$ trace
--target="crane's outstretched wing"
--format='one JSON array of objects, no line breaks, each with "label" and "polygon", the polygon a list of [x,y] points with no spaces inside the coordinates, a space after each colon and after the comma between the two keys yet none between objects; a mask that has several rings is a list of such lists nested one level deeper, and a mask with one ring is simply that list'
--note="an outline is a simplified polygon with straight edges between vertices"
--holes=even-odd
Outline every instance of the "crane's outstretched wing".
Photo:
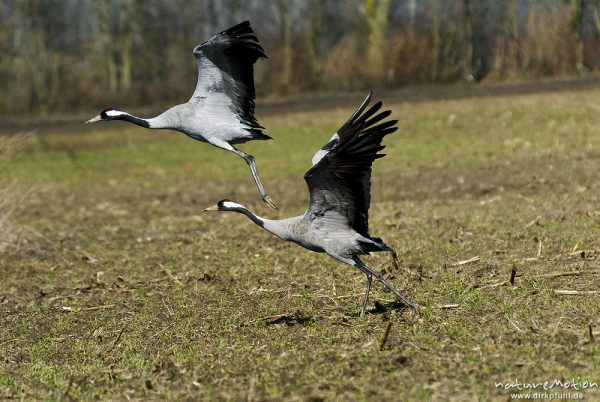
[{"label": "crane's outstretched wing", "polygon": [[392,113],[388,110],[378,113],[382,106],[382,102],[378,102],[365,112],[371,97],[371,93],[348,121],[338,131],[329,143],[319,150],[313,159],[314,165],[304,174],[310,193],[309,207],[304,218],[312,221],[325,217],[336,220],[341,220],[362,235],[368,237],[368,212],[370,204],[371,170],[373,161],[385,155],[376,153],[385,148],[381,144],[383,137],[396,131],[397,120],[389,120],[377,124]]},{"label": "crane's outstretched wing", "polygon": [[[364,110],[369,103],[371,99],[372,95],[372,90],[367,96],[363,102],[355,112],[341,128],[335,133],[334,133],[329,142],[316,152],[312,159],[312,164],[313,166],[318,163],[323,156],[324,156],[337,144],[341,137],[348,134],[352,128],[358,123],[357,121],[359,116]],[[385,116],[389,115],[389,113]]]},{"label": "crane's outstretched wing", "polygon": [[212,110],[226,109],[228,107],[239,118],[241,122],[253,128],[262,128],[258,123],[254,115],[255,103],[255,92],[253,70],[254,63],[261,57],[266,58],[264,51],[247,20],[214,36],[194,49],[193,53],[197,60],[198,70],[198,81],[190,102],[201,102]]}]

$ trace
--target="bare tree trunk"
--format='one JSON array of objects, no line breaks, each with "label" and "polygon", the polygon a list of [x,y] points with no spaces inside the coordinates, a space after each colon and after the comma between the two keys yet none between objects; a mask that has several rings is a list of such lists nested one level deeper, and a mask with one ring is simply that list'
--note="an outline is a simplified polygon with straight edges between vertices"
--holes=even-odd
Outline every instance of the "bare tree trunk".
[{"label": "bare tree trunk", "polygon": [[290,91],[292,71],[292,46],[291,48],[292,30],[290,16],[289,4],[288,0],[279,0],[277,3],[281,21],[281,34],[283,39],[282,48],[282,66],[280,82],[280,89],[283,93]]},{"label": "bare tree trunk", "polygon": [[109,1],[103,2],[93,2],[97,14],[100,30],[100,41],[105,52],[106,68],[109,89],[112,94],[116,93],[118,89],[118,73],[117,64],[112,46],[113,44],[113,36],[111,33],[111,27],[110,14],[111,2]]},{"label": "bare tree trunk", "polygon": [[237,23],[241,22],[242,15],[241,12],[241,0],[230,0],[228,6],[228,11],[231,16],[232,20],[233,18],[233,23]]},{"label": "bare tree trunk", "polygon": [[463,0],[463,14],[465,23],[464,24],[464,40],[465,46],[463,62],[464,76],[467,81],[474,81],[473,63],[472,65],[473,55],[473,12],[472,7],[471,0]]},{"label": "bare tree trunk", "polygon": [[518,31],[517,8],[516,0],[507,0],[503,5],[502,14],[501,40],[497,48],[496,56],[497,60],[495,65],[501,78],[511,73],[515,73],[520,68],[520,58],[518,53],[515,49],[515,44],[517,43]]},{"label": "bare tree trunk", "polygon": [[119,70],[120,81],[119,89],[123,91],[127,91],[131,88],[132,76],[132,61],[133,38],[138,12],[132,0],[130,0],[123,3],[119,11],[119,41],[120,47],[119,52],[121,64]]},{"label": "bare tree trunk", "polygon": [[490,35],[489,28],[486,23],[486,15],[490,6],[485,0],[480,0],[473,2],[470,0],[463,0],[464,13],[467,27],[467,50],[466,55],[469,66],[469,74],[471,78],[478,82],[488,75],[492,50],[492,44],[489,35]]},{"label": "bare tree trunk", "polygon": [[585,0],[571,0],[571,24],[576,40],[576,66],[577,70],[585,69],[586,68],[584,56],[583,33],[583,23],[585,12]]},{"label": "bare tree trunk", "polygon": [[415,31],[416,13],[417,4],[417,0],[408,0],[408,4],[407,5],[409,17],[409,23],[408,30],[412,35]]},{"label": "bare tree trunk", "polygon": [[385,76],[385,57],[386,37],[391,0],[365,0],[365,12],[367,21],[369,28],[369,40],[368,51],[370,74],[373,79],[382,82]]},{"label": "bare tree trunk", "polygon": [[598,45],[600,42],[600,0],[590,0],[589,8],[595,32],[594,38],[592,42],[593,51],[592,52],[592,60],[590,60],[591,67],[598,69],[600,66],[600,52],[598,49]]},{"label": "bare tree trunk", "polygon": [[441,50],[441,33],[440,10],[440,6],[439,2],[434,0],[432,5],[430,3],[431,29],[431,33],[433,53],[433,64],[431,68],[431,74],[430,79],[433,83],[439,80],[439,70]]},{"label": "bare tree trunk", "polygon": [[600,0],[580,0],[578,1],[572,0],[572,21],[573,27],[578,43],[577,51],[578,55],[578,69],[587,70],[597,68],[600,64],[600,52],[597,47],[600,41]]},{"label": "bare tree trunk", "polygon": [[308,57],[310,66],[312,79],[311,85],[319,85],[321,81],[323,72],[323,65],[318,53],[318,43],[323,27],[323,11],[325,3],[325,0],[311,0],[309,7],[309,18],[310,26],[306,41]]}]

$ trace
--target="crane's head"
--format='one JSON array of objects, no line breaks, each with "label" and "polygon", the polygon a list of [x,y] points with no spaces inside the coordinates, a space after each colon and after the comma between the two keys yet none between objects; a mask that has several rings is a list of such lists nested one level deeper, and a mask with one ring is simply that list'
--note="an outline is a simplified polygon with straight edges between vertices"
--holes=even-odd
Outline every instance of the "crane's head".
[{"label": "crane's head", "polygon": [[246,208],[244,206],[233,201],[227,199],[223,199],[213,206],[204,209],[204,212],[211,211],[234,211],[238,212]]},{"label": "crane's head", "polygon": [[106,108],[97,116],[89,120],[84,123],[85,124],[93,123],[99,121],[105,121],[116,120],[121,119],[119,118],[127,113],[116,110],[112,108]]}]

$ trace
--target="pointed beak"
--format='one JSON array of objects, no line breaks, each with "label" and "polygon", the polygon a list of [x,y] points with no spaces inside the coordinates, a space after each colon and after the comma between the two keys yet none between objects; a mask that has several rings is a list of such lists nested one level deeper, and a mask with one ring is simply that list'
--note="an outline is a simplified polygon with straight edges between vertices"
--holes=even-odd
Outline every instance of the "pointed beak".
[{"label": "pointed beak", "polygon": [[212,206],[207,208],[203,210],[203,212],[212,211],[217,211],[219,210],[218,205],[214,205]]},{"label": "pointed beak", "polygon": [[93,123],[101,120],[101,116],[99,115],[89,120],[84,123],[85,124]]}]

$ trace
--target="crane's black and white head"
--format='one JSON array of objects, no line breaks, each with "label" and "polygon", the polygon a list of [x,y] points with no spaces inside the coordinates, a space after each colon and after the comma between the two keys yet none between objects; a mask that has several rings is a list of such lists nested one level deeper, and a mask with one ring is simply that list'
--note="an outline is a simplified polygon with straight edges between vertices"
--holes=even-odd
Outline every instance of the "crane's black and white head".
[{"label": "crane's black and white head", "polygon": [[223,199],[213,206],[204,209],[205,213],[207,211],[230,211],[241,212],[247,209],[242,205],[233,201],[227,199]]},{"label": "crane's black and white head", "polygon": [[89,120],[84,123],[85,124],[93,123],[99,121],[122,120],[124,116],[128,115],[127,113],[110,108],[105,108],[107,109],[102,110],[99,115]]},{"label": "crane's black and white head", "polygon": [[153,119],[148,120],[134,116],[126,112],[121,111],[110,108],[106,108],[97,116],[85,122],[84,124],[93,123],[99,121],[103,121],[120,120],[127,121],[146,128],[158,128],[151,125],[149,121]]},{"label": "crane's black and white head", "polygon": [[256,215],[250,211],[243,205],[227,199],[223,199],[213,206],[204,209],[204,212],[211,211],[228,211],[237,212],[245,215],[251,220],[259,226],[264,228],[265,223],[264,219]]}]

